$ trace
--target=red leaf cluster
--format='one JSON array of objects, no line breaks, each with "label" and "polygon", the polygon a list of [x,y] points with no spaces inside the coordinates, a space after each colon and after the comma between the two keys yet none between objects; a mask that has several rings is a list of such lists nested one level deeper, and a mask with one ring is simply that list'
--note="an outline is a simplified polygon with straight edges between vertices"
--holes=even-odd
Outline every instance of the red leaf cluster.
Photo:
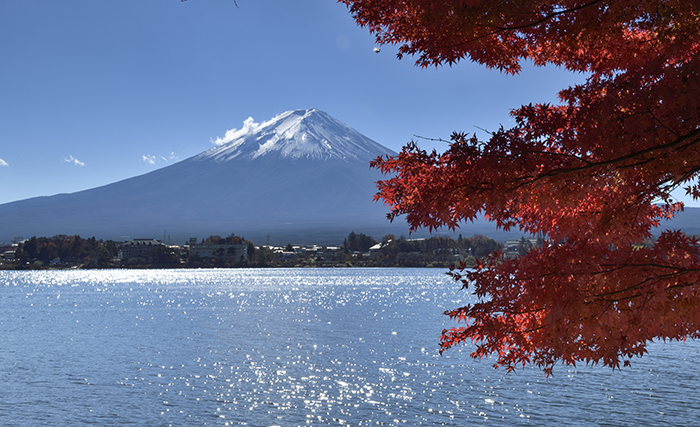
[{"label": "red leaf cluster", "polygon": [[700,1],[538,0],[340,0],[348,5],[358,23],[369,28],[379,43],[399,44],[399,56],[415,55],[420,66],[451,64],[466,58],[509,73],[518,73],[523,59],[539,65],[553,64],[588,75],[586,82],[560,91],[560,105],[525,105],[511,112],[517,125],[510,129],[499,129],[487,140],[455,132],[448,151],[427,153],[411,142],[395,157],[377,159],[371,164],[390,177],[378,183],[377,199],[391,206],[390,218],[405,214],[412,228],[455,227],[481,213],[504,229],[515,227],[547,238],[549,244],[513,261],[490,256],[474,271],[452,271],[454,278],[475,291],[482,301],[446,313],[467,326],[443,332],[442,350],[471,339],[478,345],[472,356],[497,355],[496,365],[514,369],[517,364],[535,363],[549,372],[555,363],[597,362],[616,368],[622,358],[644,354],[646,342],[655,339],[682,339],[700,334],[700,260],[697,241],[679,232],[662,233],[653,247],[639,246],[662,220],[672,218],[684,205],[673,200],[670,193],[680,186],[697,199],[700,194]]}]

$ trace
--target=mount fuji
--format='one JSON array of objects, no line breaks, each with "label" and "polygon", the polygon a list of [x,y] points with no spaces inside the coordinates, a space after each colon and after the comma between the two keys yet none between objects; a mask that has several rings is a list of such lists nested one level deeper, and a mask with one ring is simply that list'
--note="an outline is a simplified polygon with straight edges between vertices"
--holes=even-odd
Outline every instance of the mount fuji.
[{"label": "mount fuji", "polygon": [[234,233],[259,243],[280,243],[296,242],[339,243],[350,231],[361,232],[380,239],[384,234],[409,233],[404,221],[387,222],[385,205],[371,201],[376,189],[375,182],[383,177],[378,171],[370,169],[369,162],[380,155],[395,155],[393,151],[373,141],[322,111],[311,109],[285,112],[260,125],[246,119],[242,129],[230,131],[209,150],[162,169],[111,184],[75,193],[33,198],[0,205],[0,241],[8,241],[14,236],[50,236],[58,234],[76,234],[87,237],[122,240],[128,237],[160,237],[166,233],[176,241],[213,234],[226,235]]}]

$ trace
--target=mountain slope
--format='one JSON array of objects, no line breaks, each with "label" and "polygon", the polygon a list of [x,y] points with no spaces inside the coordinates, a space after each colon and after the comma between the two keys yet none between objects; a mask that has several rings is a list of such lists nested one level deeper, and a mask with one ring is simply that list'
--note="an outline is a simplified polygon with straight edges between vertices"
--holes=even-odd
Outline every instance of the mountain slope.
[{"label": "mountain slope", "polygon": [[[224,138],[216,141],[218,145],[198,155],[150,173],[81,192],[28,199],[0,205],[0,242],[10,241],[16,236],[52,236],[58,234],[76,234],[87,237],[122,240],[128,237],[160,237],[165,234],[178,244],[188,238],[235,233],[261,244],[311,243],[338,244],[352,231],[368,234],[378,239],[388,233],[408,235],[408,228],[402,220],[390,224],[386,219],[387,206],[371,201],[376,190],[375,182],[384,176],[369,167],[369,162],[378,156],[395,153],[371,140],[323,112],[313,109],[289,111],[259,125],[248,119],[241,130],[229,131]],[[700,234],[700,208],[687,208],[678,217],[657,229],[681,229],[689,233]],[[499,239],[518,238],[522,232],[496,230],[491,223],[481,220],[464,226],[456,232],[466,235],[482,234]],[[427,232],[418,232],[413,237],[426,236]]]},{"label": "mountain slope", "polygon": [[328,233],[336,243],[351,231],[370,233],[407,232],[406,224],[391,224],[385,219],[386,207],[372,201],[376,181],[382,177],[378,172],[369,168],[369,161],[381,155],[394,153],[319,110],[291,110],[257,126],[250,118],[242,130],[229,133],[219,145],[201,154],[147,174],[81,192],[29,199],[0,205],[0,241],[6,241],[15,236],[70,234],[118,239],[126,237],[160,237],[164,232],[179,239],[212,234],[235,234],[260,238],[309,240]]}]

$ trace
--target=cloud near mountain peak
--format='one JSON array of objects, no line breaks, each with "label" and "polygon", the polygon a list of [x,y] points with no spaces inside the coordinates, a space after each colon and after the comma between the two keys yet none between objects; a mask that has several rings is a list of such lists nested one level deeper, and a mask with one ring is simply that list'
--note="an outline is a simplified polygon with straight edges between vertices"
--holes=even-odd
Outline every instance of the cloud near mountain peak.
[{"label": "cloud near mountain peak", "polygon": [[243,137],[250,134],[254,134],[261,126],[261,124],[255,122],[253,118],[250,117],[243,121],[243,127],[239,130],[235,129],[227,130],[223,138],[218,137],[214,140],[212,139],[212,143],[216,145],[222,145]]}]

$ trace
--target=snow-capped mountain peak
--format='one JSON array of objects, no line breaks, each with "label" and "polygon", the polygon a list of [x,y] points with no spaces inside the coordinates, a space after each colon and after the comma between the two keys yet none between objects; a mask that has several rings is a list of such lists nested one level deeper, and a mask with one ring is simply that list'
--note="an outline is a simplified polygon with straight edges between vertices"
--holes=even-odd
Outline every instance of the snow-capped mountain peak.
[{"label": "snow-capped mountain peak", "polygon": [[318,243],[321,236],[328,243],[337,242],[353,230],[375,235],[398,234],[409,231],[403,222],[388,225],[385,206],[373,202],[377,180],[382,179],[382,172],[369,168],[369,161],[377,156],[394,153],[318,110],[287,111],[262,124],[248,118],[239,130],[233,129],[215,141],[217,146],[203,153],[146,174],[81,192],[31,199],[0,205],[0,241],[19,235],[40,235],[73,234],[118,239],[122,236],[157,236],[165,230],[178,234],[183,239],[197,236],[237,234],[263,241],[279,242],[302,241]]},{"label": "snow-capped mountain peak", "polygon": [[265,122],[258,124],[251,118],[246,119],[241,130],[233,129],[228,131],[223,138],[217,138],[214,142],[217,146],[197,156],[198,160],[210,159],[220,163],[229,161],[237,158],[251,161],[260,158],[274,157],[292,159],[303,158],[321,160],[333,159],[340,160],[355,160],[368,161],[380,155],[391,154],[387,148],[380,145],[322,111],[316,109],[287,111]]}]

